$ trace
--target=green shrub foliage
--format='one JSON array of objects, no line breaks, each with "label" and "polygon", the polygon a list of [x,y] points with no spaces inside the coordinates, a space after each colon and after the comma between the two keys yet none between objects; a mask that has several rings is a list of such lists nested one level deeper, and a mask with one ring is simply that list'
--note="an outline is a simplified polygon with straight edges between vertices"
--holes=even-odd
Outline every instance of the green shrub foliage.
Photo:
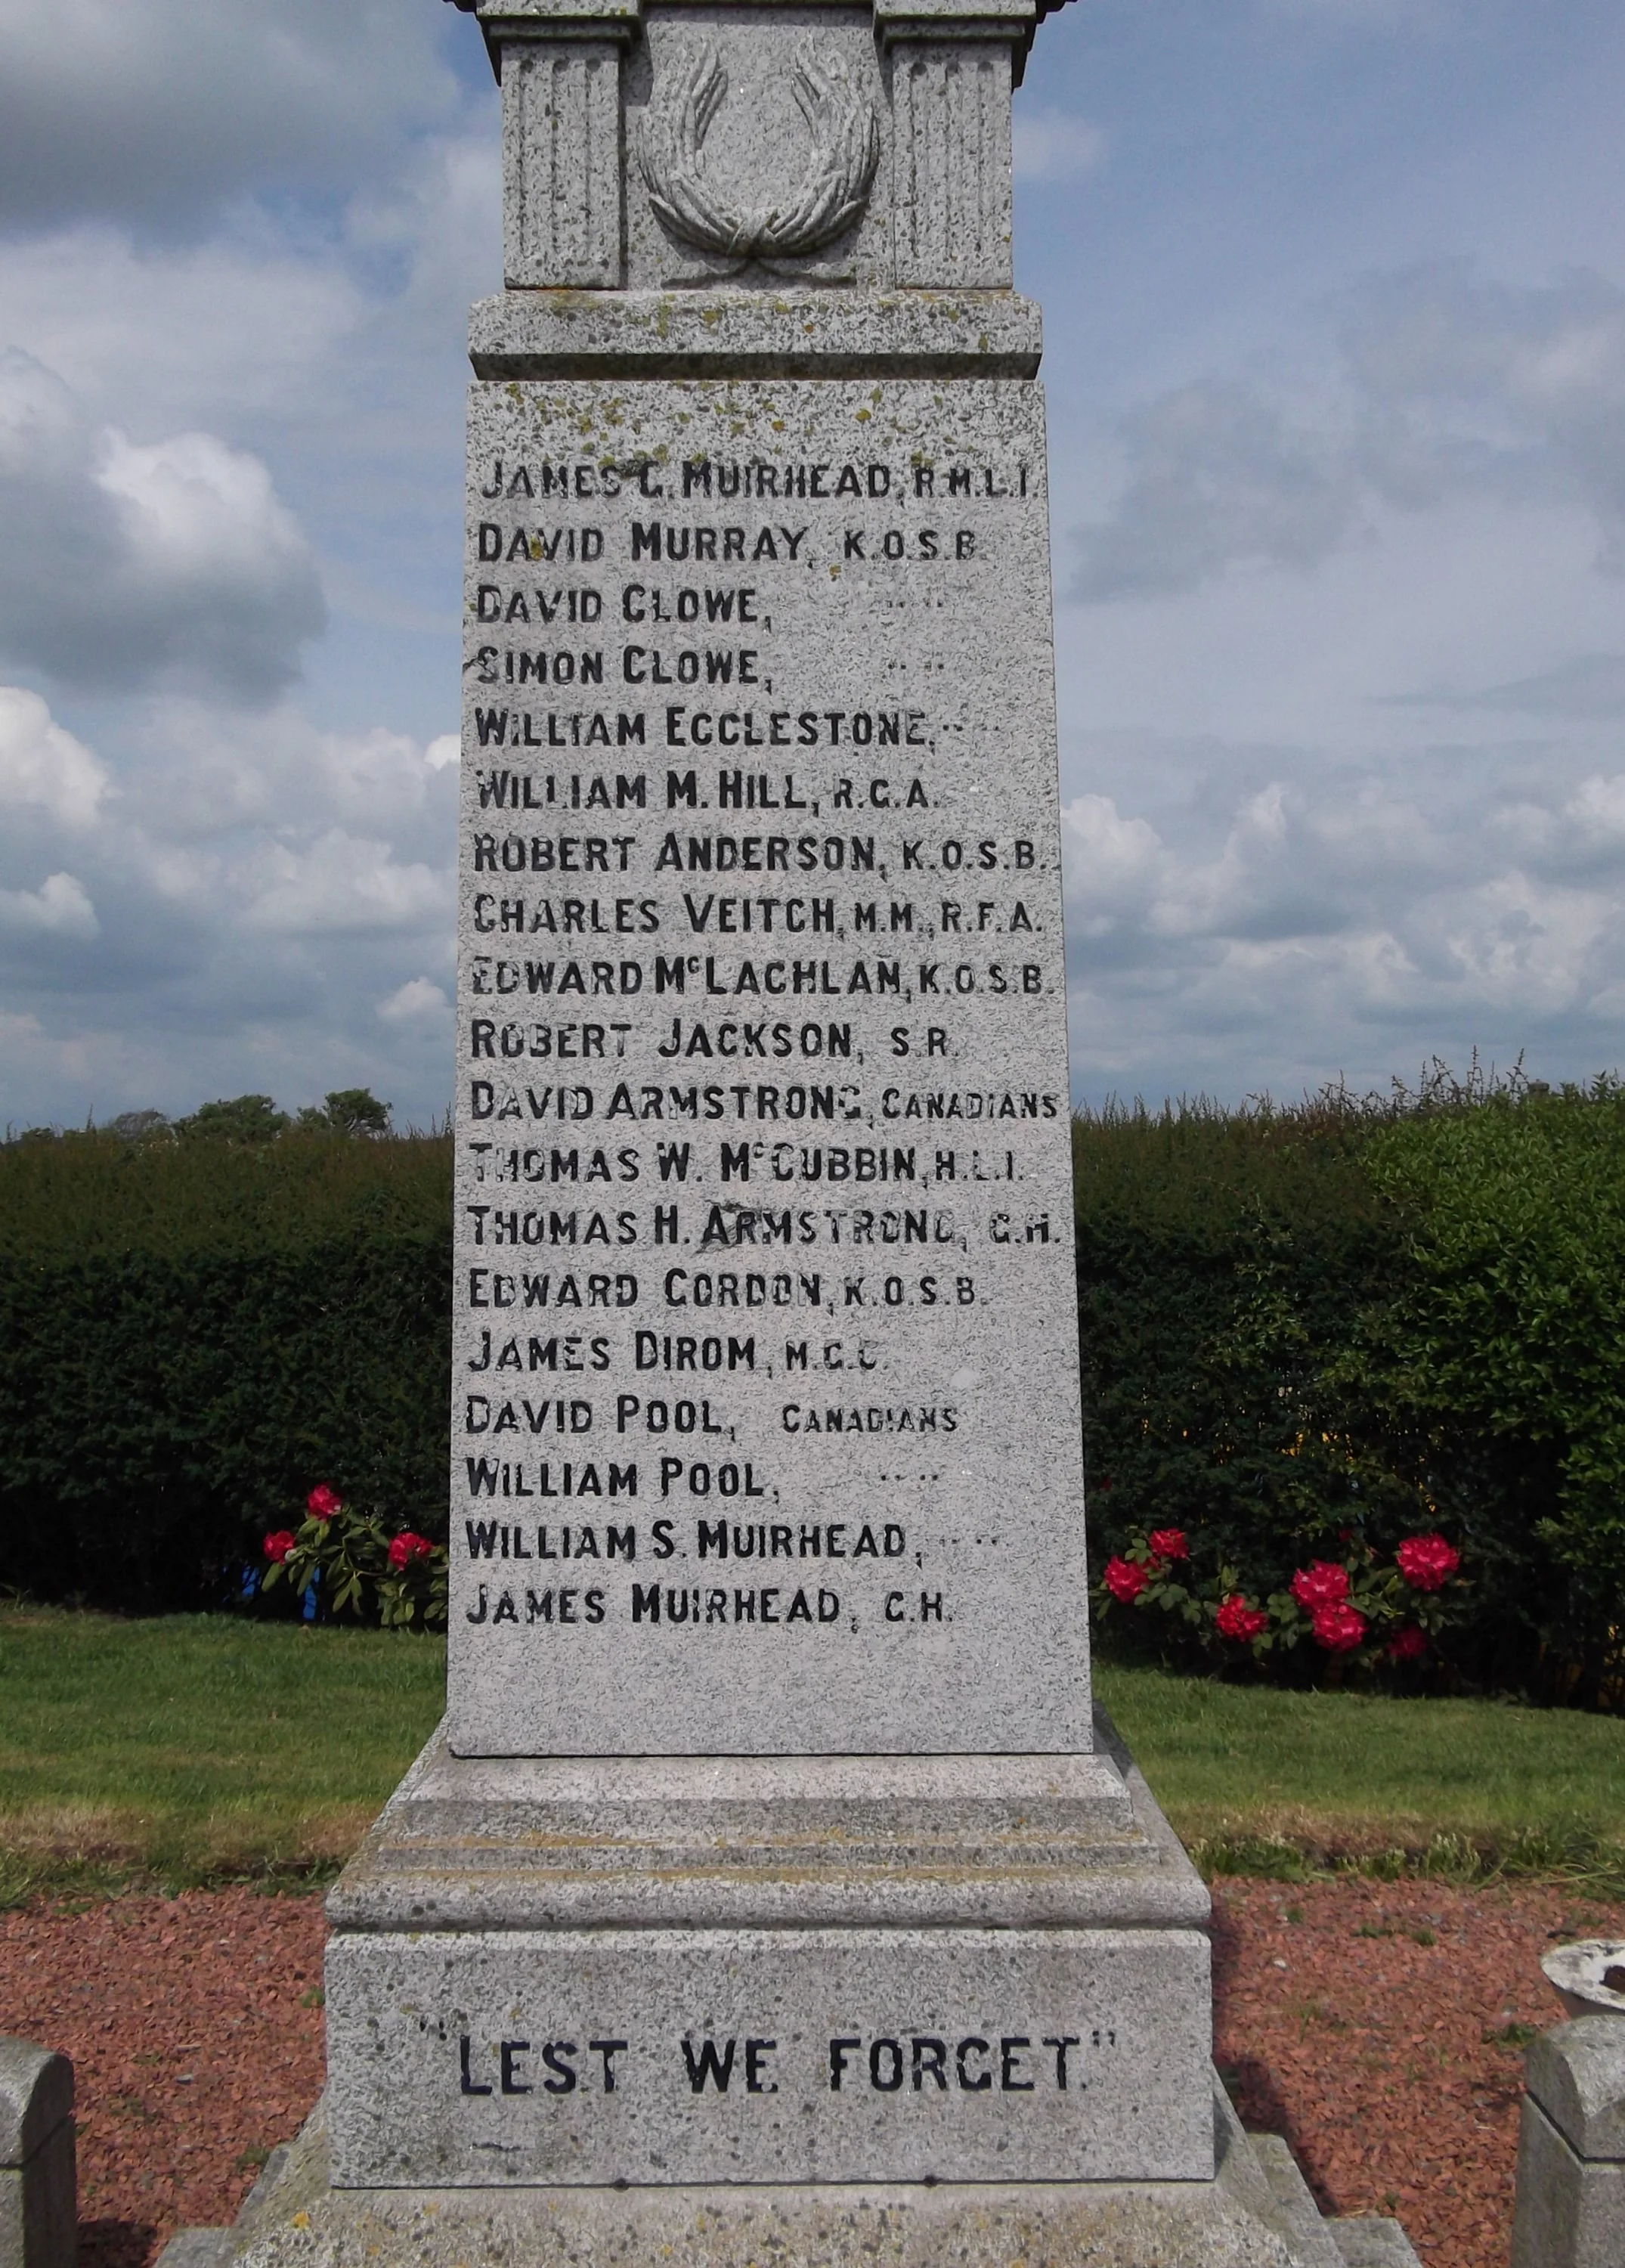
[{"label": "green shrub foliage", "polygon": [[150,1609],[217,1600],[319,1477],[434,1538],[445,1535],[452,1193],[449,1139],[357,1139],[312,1128],[262,1137],[259,1112],[246,1138],[174,1138],[161,1128],[24,1139],[0,1146],[0,1580],[42,1596]]},{"label": "green shrub foliage", "polygon": [[1606,1079],[1589,1090],[1492,1094],[1478,1108],[1393,1124],[1371,1144],[1366,1165],[1373,1184],[1414,1226],[1402,1276],[1389,1298],[1369,1309],[1336,1375],[1341,1388],[1452,1472],[1469,1469],[1484,1506],[1484,1544],[1510,1590],[1506,1619],[1533,1626],[1545,1639],[1552,1668],[1591,1692],[1614,1676],[1625,1586],[1625,1090]]},{"label": "green shrub foliage", "polygon": [[[1250,1596],[1285,1591],[1300,1566],[1368,1552],[1386,1565],[1406,1535],[1443,1531],[1460,1550],[1474,1606],[1431,1675],[1571,1699],[1617,1698],[1625,1528],[1625,1099],[1613,1081],[1555,1093],[1514,1079],[1458,1083],[1438,1068],[1420,1090],[1377,1101],[1332,1091],[1296,1109],[1225,1112],[1200,1104],[1082,1117],[1075,1129],[1080,1298],[1092,1535],[1097,1564],[1154,1527],[1185,1529],[1197,1579],[1230,1570]],[[1109,1616],[1113,1642],[1179,1655],[1182,1647],[1164,1616]]]}]

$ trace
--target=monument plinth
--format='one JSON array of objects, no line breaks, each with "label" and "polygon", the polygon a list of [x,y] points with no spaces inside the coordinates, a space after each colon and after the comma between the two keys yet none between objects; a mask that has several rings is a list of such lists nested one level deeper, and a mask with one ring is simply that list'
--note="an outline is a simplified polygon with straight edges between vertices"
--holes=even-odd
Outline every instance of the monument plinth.
[{"label": "monument plinth", "polygon": [[247,2232],[268,2257],[573,2260],[930,2257],[1287,2262],[1279,2203],[1213,2088],[1206,1892],[1090,1699],[1046,463],[1037,311],[1011,291],[1010,98],[1040,12],[1026,0],[673,6],[653,0],[495,0],[476,11],[503,87],[506,289],[473,310],[466,558],[448,1712],[331,1897],[326,2110]]}]

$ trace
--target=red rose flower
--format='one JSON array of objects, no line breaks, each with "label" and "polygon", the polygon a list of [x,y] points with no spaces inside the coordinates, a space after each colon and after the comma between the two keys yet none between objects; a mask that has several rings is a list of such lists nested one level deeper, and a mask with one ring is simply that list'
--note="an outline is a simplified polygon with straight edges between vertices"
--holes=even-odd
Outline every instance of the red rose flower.
[{"label": "red rose flower", "polygon": [[328,1484],[319,1484],[311,1491],[306,1500],[306,1509],[310,1516],[320,1521],[329,1520],[342,1509],[342,1499]]},{"label": "red rose flower", "polygon": [[1317,1560],[1309,1568],[1295,1573],[1290,1587],[1292,1595],[1303,1608],[1313,1614],[1316,1610],[1338,1605],[1347,1600],[1350,1578],[1342,1565]]},{"label": "red rose flower", "polygon": [[1242,1594],[1235,1594],[1225,1598],[1216,1611],[1216,1624],[1219,1631],[1224,1638],[1249,1644],[1265,1631],[1269,1617],[1265,1610],[1249,1609]]},{"label": "red rose flower", "polygon": [[291,1531],[282,1530],[269,1533],[265,1536],[263,1546],[265,1556],[275,1564],[285,1562],[295,1548],[296,1539]]},{"label": "red rose flower", "polygon": [[1151,1532],[1148,1539],[1151,1550],[1157,1558],[1166,1563],[1189,1558],[1186,1532],[1174,1528],[1165,1528]]},{"label": "red rose flower", "polygon": [[1339,1602],[1319,1607],[1312,1616],[1312,1631],[1315,1640],[1328,1652],[1335,1653],[1351,1651],[1358,1647],[1364,1638],[1367,1626],[1365,1617],[1346,1602]]},{"label": "red rose flower", "polygon": [[1114,1556],[1109,1559],[1103,1572],[1103,1581],[1113,1596],[1124,1604],[1132,1603],[1144,1588],[1150,1578],[1146,1567]]},{"label": "red rose flower", "polygon": [[1441,1535],[1436,1533],[1408,1538],[1399,1545],[1395,1557],[1401,1572],[1411,1587],[1422,1592],[1438,1591],[1460,1566],[1460,1555]]},{"label": "red rose flower", "polygon": [[1415,1661],[1428,1651],[1428,1638],[1422,1629],[1413,1624],[1402,1627],[1392,1638],[1386,1648],[1387,1654],[1397,1662]]},{"label": "red rose flower", "polygon": [[415,1532],[408,1530],[400,1532],[390,1543],[387,1552],[388,1563],[393,1569],[400,1572],[415,1562],[425,1560],[430,1557],[432,1548],[429,1539]]}]

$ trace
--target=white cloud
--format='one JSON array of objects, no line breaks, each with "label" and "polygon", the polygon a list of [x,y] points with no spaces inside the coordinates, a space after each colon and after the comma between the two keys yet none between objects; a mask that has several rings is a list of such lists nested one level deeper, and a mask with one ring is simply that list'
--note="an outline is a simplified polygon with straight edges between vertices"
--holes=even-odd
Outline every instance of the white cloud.
[{"label": "white cloud", "polygon": [[8,0],[0,10],[0,208],[12,227],[90,211],[114,210],[150,225],[192,225],[244,189],[277,182],[309,194],[341,188],[369,172],[414,128],[453,113],[459,101],[452,77],[434,52],[440,28],[430,11],[401,0],[213,0],[202,9],[188,0],[58,0],[46,11]]},{"label": "white cloud", "polygon": [[314,418],[335,362],[370,321],[371,301],[327,239],[295,247],[260,234],[176,246],[138,244],[116,225],[88,221],[39,238],[0,239],[0,344],[25,350],[52,371],[66,373],[87,415],[151,431],[232,417]]},{"label": "white cloud", "polygon": [[1574,795],[1566,801],[1562,814],[1579,832],[1588,844],[1606,845],[1610,851],[1625,848],[1625,774],[1609,777],[1595,775],[1584,781]]},{"label": "white cloud", "polygon": [[49,875],[37,892],[0,888],[0,929],[89,939],[99,935],[99,925],[92,902],[81,883],[72,874],[59,873]]},{"label": "white cloud", "polygon": [[[256,1088],[290,1099],[354,1084],[410,1098],[430,1076],[451,1014],[445,990],[424,973],[452,963],[456,768],[430,764],[423,741],[384,729],[322,732],[290,706],[245,712],[172,697],[147,703],[143,730],[92,755],[32,692],[0,688],[0,812],[18,821],[0,829],[0,973],[8,1012],[32,1019],[38,1039],[0,1052],[8,1109],[40,1119],[151,1105],[178,1110],[209,1094]],[[408,1114],[445,1107],[439,1092],[402,1101]],[[16,792],[48,800],[11,803]]]},{"label": "white cloud", "polygon": [[1143,918],[1156,897],[1158,883],[1168,865],[1167,852],[1154,828],[1143,818],[1123,818],[1111,797],[1085,793],[1064,806],[1061,814],[1070,935],[1104,936],[1136,916]]},{"label": "white cloud", "polygon": [[460,734],[449,733],[438,736],[430,742],[424,752],[425,762],[434,770],[442,770],[460,761],[461,746]]},{"label": "white cloud", "polygon": [[1113,509],[1078,534],[1080,559],[1072,595],[1097,602],[1184,592],[1252,563],[1302,571],[1373,531],[1380,505],[1417,513],[1471,495],[1496,496],[1516,504],[1577,504],[1591,516],[1600,537],[1599,564],[1625,573],[1625,292],[1595,275],[1577,274],[1553,286],[1515,288],[1482,279],[1468,261],[1442,260],[1369,278],[1348,297],[1341,339],[1342,411],[1310,423],[1258,382],[1214,374],[1189,381],[1125,415],[1117,433],[1127,475]]},{"label": "white cloud", "polygon": [[0,651],[70,686],[126,688],[167,680],[201,683],[242,699],[263,699],[293,674],[298,646],[320,629],[324,615],[315,563],[262,463],[205,433],[186,433],[142,446],[114,428],[95,429],[63,382],[30,357],[11,350],[0,357]]},{"label": "white cloud", "polygon": [[379,1014],[387,1022],[397,1024],[439,1024],[451,1015],[452,1004],[445,990],[427,978],[418,977],[408,981],[379,1004]]},{"label": "white cloud", "polygon": [[1184,387],[1124,418],[1120,436],[1129,465],[1129,482],[1112,516],[1080,534],[1081,554],[1071,595],[1098,600],[1186,591],[1239,563],[1253,562],[1303,568],[1316,564],[1345,540],[1357,520],[1360,494],[1342,450],[1324,437],[1290,424],[1280,410],[1245,386],[1215,379]]},{"label": "white cloud", "polygon": [[54,721],[44,700],[23,688],[0,686],[0,806],[34,806],[69,828],[83,828],[93,822],[109,784],[108,770],[89,748]]},{"label": "white cloud", "polygon": [[[195,699],[173,698],[152,703],[142,736],[149,762],[129,790],[133,806],[154,833],[175,840],[207,837],[244,825],[306,835],[327,821],[378,822],[384,814],[398,836],[430,810],[451,812],[443,737],[427,747],[409,736],[379,727],[355,732],[321,732],[300,709],[283,703],[248,719],[224,714]],[[442,856],[451,855],[451,826],[438,821]]]},{"label": "white cloud", "polygon": [[315,565],[293,517],[278,501],[265,466],[206,433],[185,433],[143,448],[109,428],[93,478],[119,505],[128,550],[111,601],[115,611],[121,597],[133,615],[138,592],[147,612],[148,634],[165,662],[232,690],[257,694],[273,689],[290,674],[292,651],[322,628],[324,614]]},{"label": "white cloud", "polygon": [[[95,1050],[86,1040],[52,1038],[35,1015],[0,1009],[0,1088],[10,1100],[20,1094],[62,1095],[82,1090],[83,1083],[92,1072]],[[9,1122],[0,1121],[0,1135],[11,1135],[33,1119],[48,1121],[51,1112],[50,1101],[41,1101],[30,1115]]]},{"label": "white cloud", "polygon": [[[1585,1076],[1604,1058],[1598,1027],[1625,1017],[1625,774],[1585,771],[1570,757],[1464,750],[1421,773],[1402,759],[1334,765],[1310,750],[1274,752],[1276,777],[1256,784],[1256,752],[1210,748],[1181,762],[1183,792],[1153,824],[1133,810],[1133,787],[1074,799],[1063,810],[1075,1070],[1093,1095],[1116,1086],[1158,1093],[1209,1083],[1233,1094],[1237,1057],[1248,1064],[1248,1083],[1290,1095],[1340,1069],[1377,1086],[1436,1050],[1463,1061],[1475,1044],[1506,1064],[1524,1050],[1548,1076]],[[1142,742],[1137,766],[1143,774],[1155,744]]]},{"label": "white cloud", "polygon": [[1033,111],[1018,104],[1012,123],[1014,173],[1018,180],[1047,182],[1074,180],[1095,170],[1104,162],[1107,144],[1103,129],[1081,118],[1055,110]]},{"label": "white cloud", "polygon": [[452,913],[449,877],[420,862],[399,864],[389,843],[332,828],[302,850],[277,841],[262,843],[241,871],[240,882],[246,894],[241,917],[248,927],[298,935],[414,929]]},{"label": "white cloud", "polygon": [[1409,704],[1467,711],[1496,711],[1552,718],[1599,718],[1625,716],[1625,654],[1581,654],[1533,676],[1470,692],[1418,694],[1406,697]]}]

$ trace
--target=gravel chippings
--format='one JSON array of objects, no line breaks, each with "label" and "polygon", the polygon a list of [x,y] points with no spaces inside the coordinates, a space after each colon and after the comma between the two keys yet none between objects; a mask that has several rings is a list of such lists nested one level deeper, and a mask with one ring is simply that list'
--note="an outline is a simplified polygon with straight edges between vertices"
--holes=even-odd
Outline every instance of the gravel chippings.
[{"label": "gravel chippings", "polygon": [[1467,1890],[1429,1881],[1283,1884],[1227,1881],[1216,1887],[1216,2059],[1248,2129],[1277,2132],[1288,2139],[1324,2211],[1342,2215],[1386,2214],[1399,2218],[1427,2268],[1508,2268],[1525,2038],[1562,2020],[1562,2009],[1539,1968],[1540,1954],[1567,1937],[1625,1933],[1625,1912],[1557,1885],[1526,1883]]},{"label": "gravel chippings", "polygon": [[[1507,2268],[1522,2065],[1515,2027],[1550,2025],[1561,2012],[1538,1967],[1540,1953],[1566,1936],[1625,1933],[1625,1911],[1544,1883],[1467,1891],[1430,1881],[1286,1884],[1227,1881],[1216,1889],[1217,2058],[1248,2126],[1284,2134],[1327,2212],[1397,2215],[1429,2268]],[[270,2147],[294,2134],[319,2093],[322,2072],[321,1900],[236,1890],[121,1897],[76,1911],[40,1908],[0,1914],[0,2029],[67,2052],[75,2062],[78,2100],[82,2268],[143,2268],[175,2227],[228,2223]]]},{"label": "gravel chippings", "polygon": [[294,2133],[320,2092],[324,2025],[319,1999],[325,1927],[320,1897],[268,1896],[236,1889],[164,1896],[127,1896],[76,1913],[35,1909],[0,1914],[0,2029],[69,2054],[76,2068],[81,2268],[143,2268],[177,2226],[229,2223],[271,2147]]}]

